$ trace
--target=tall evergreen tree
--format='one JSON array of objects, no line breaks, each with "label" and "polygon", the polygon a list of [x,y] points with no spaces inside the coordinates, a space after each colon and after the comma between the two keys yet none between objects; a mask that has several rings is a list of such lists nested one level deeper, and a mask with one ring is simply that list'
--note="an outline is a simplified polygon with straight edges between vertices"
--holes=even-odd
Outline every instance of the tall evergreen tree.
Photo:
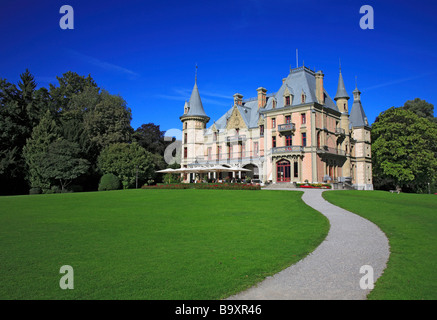
[{"label": "tall evergreen tree", "polygon": [[27,189],[24,176],[24,161],[22,155],[22,151],[27,139],[30,137],[33,126],[37,124],[39,120],[39,108],[42,105],[35,100],[36,84],[33,76],[28,69],[21,75],[18,84],[18,88],[4,80],[0,80],[0,175],[3,183],[0,189],[0,194],[11,193],[22,193]]},{"label": "tall evergreen tree", "polygon": [[50,180],[45,173],[44,169],[41,165],[47,156],[50,144],[61,138],[60,130],[52,114],[48,110],[37,126],[33,129],[31,137],[27,141],[25,146],[23,149],[23,155],[25,160],[27,171],[27,179],[31,188],[38,188],[44,191],[50,189],[51,185]]}]

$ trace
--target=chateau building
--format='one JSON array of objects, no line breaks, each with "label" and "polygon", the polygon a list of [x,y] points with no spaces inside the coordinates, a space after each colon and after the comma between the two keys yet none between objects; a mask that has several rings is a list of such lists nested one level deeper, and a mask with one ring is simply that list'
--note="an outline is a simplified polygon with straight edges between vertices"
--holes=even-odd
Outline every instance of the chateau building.
[{"label": "chateau building", "polygon": [[[372,175],[370,127],[360,100],[360,92],[356,87],[353,93],[353,102],[349,113],[349,96],[346,90],[340,68],[337,91],[333,100],[324,88],[324,75],[322,71],[315,72],[303,66],[291,70],[287,77],[282,79],[279,89],[272,94],[262,87],[257,88],[257,97],[246,99],[239,93],[234,94],[233,106],[215,122],[211,123],[202,103],[197,84],[197,76],[189,101],[185,103],[183,114],[180,118],[183,127],[181,168],[209,167],[220,165],[232,168],[243,168],[251,171],[227,173],[208,173],[210,178],[222,178],[229,176],[240,178],[246,174],[263,182],[280,183],[307,182],[312,183],[339,182],[350,183],[355,189],[373,190]],[[184,181],[193,180],[195,174],[185,174]]]}]

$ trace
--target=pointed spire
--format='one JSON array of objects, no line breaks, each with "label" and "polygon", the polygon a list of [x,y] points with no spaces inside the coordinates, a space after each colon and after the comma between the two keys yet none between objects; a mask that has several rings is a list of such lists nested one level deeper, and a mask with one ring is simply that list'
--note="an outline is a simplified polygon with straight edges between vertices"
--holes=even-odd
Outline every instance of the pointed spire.
[{"label": "pointed spire", "polygon": [[206,116],[200,96],[198,88],[197,83],[195,82],[191,95],[189,102],[188,101],[189,106],[189,110],[188,115],[205,116]]},{"label": "pointed spire", "polygon": [[360,96],[361,92],[358,90],[357,85],[357,76],[355,76],[355,82],[356,86],[354,92],[353,90],[354,100],[355,102],[355,100],[360,101]]},{"label": "pointed spire", "polygon": [[200,96],[197,84],[197,70],[198,68],[196,63],[195,81],[193,89],[189,100],[185,105],[184,110],[188,110],[184,114],[184,116],[198,116],[206,118],[209,122],[209,118],[206,114],[204,110],[202,102]]},{"label": "pointed spire", "polygon": [[351,97],[349,97],[345,88],[344,82],[341,71],[341,63],[340,61],[339,72],[339,78],[337,92],[335,97],[334,100],[339,100],[337,99],[344,98],[348,99]]},{"label": "pointed spire", "polygon": [[360,96],[361,92],[358,89],[356,84],[356,88],[353,92],[354,96],[354,100],[350,114],[350,126],[353,127],[358,127],[369,126],[368,120],[366,116],[363,108],[361,103]]}]

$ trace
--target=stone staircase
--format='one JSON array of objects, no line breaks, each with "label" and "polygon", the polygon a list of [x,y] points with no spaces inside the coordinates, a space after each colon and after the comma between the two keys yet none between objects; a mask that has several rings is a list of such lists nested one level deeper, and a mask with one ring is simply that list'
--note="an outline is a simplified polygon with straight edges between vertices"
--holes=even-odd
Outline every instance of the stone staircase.
[{"label": "stone staircase", "polygon": [[284,189],[292,189],[296,190],[297,188],[292,184],[294,183],[287,182],[283,182],[281,183],[273,183],[263,187],[261,188],[265,190]]}]

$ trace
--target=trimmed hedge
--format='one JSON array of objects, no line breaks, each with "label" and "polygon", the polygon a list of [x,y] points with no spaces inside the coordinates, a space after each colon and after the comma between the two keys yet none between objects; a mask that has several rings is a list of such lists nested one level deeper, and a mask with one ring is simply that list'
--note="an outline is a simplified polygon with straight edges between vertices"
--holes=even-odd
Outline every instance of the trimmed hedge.
[{"label": "trimmed hedge", "polygon": [[261,190],[261,187],[256,185],[236,183],[189,183],[191,184],[185,183],[181,183],[177,184],[159,184],[152,186],[148,186],[146,185],[142,186],[142,189],[202,189],[223,190]]},{"label": "trimmed hedge", "polygon": [[120,181],[118,177],[113,174],[109,173],[108,174],[104,174],[101,178],[98,189],[99,191],[116,190],[120,189]]},{"label": "trimmed hedge", "polygon": [[315,184],[305,183],[299,184],[301,183],[297,183],[296,186],[300,188],[317,188],[326,189],[330,189],[332,188],[330,184],[323,184],[319,183]]}]

